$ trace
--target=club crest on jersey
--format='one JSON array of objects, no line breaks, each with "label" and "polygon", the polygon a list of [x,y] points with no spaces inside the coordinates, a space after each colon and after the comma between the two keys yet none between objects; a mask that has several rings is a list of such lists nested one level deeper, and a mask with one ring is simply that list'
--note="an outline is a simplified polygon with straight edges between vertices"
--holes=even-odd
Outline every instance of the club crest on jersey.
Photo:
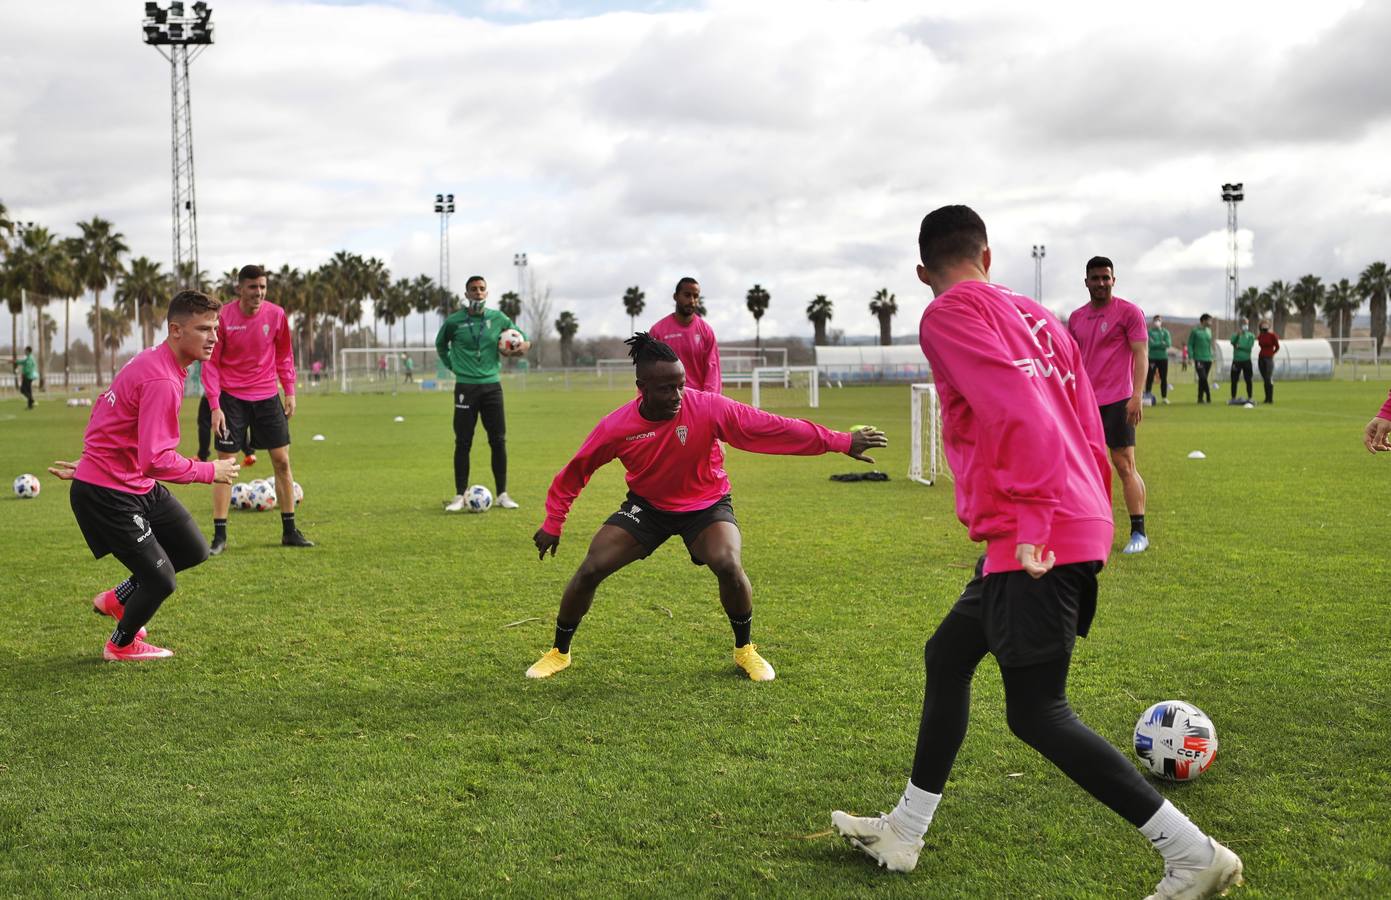
[{"label": "club crest on jersey", "polygon": [[263,323],[262,328],[263,336],[268,336],[269,330],[269,323]]},{"label": "club crest on jersey", "polygon": [[688,427],[685,425],[678,425],[675,430],[676,435],[683,446],[686,444],[688,433]]},{"label": "club crest on jersey", "polygon": [[1109,322],[1103,321],[1100,326],[1100,331],[1102,334],[1106,333],[1109,327]]}]

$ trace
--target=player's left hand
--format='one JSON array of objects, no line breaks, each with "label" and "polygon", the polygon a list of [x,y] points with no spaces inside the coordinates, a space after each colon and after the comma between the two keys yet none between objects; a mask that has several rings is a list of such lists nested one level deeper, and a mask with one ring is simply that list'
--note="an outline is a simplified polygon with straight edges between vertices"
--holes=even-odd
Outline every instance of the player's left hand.
[{"label": "player's left hand", "polygon": [[284,413],[287,419],[291,418],[294,414],[296,407],[296,396],[292,394],[284,395],[283,404]]},{"label": "player's left hand", "polygon": [[875,459],[864,454],[866,450],[873,447],[887,447],[887,438],[883,432],[872,426],[864,426],[851,432],[851,445],[846,455],[854,459],[873,464]]},{"label": "player's left hand", "polygon": [[538,560],[544,560],[547,551],[548,549],[553,558],[560,542],[560,537],[549,533],[542,529],[538,529],[533,536],[533,541],[539,552]]},{"label": "player's left hand", "polygon": [[1391,451],[1391,421],[1378,416],[1371,419],[1366,427],[1364,437],[1364,443],[1370,453]]},{"label": "player's left hand", "polygon": [[1127,424],[1133,427],[1140,424],[1142,417],[1143,405],[1143,401],[1142,397],[1133,396],[1127,401],[1126,410],[1126,416]]},{"label": "player's left hand", "polygon": [[54,462],[54,464],[48,467],[48,472],[62,480],[73,480],[77,463],[73,461],[63,461],[59,460]]}]

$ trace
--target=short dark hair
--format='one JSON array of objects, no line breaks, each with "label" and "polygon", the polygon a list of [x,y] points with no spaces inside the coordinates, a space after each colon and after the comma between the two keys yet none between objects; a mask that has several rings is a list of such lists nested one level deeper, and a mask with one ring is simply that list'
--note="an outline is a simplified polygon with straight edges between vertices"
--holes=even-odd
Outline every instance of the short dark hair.
[{"label": "short dark hair", "polygon": [[242,267],[238,273],[238,283],[269,276],[265,269],[259,265],[250,264]]},{"label": "short dark hair", "polygon": [[480,275],[470,275],[465,283],[465,289],[467,290],[472,283],[476,281],[482,281],[486,286],[486,279]]},{"label": "short dark hair", "polygon": [[31,345],[26,345],[25,350],[26,350],[26,354],[32,353],[33,349]]},{"label": "short dark hair", "polygon": [[682,287],[687,284],[694,284],[698,286],[699,284],[698,280],[689,276],[685,276],[679,279],[674,289],[673,296],[680,293]]},{"label": "short dark hair", "polygon": [[1210,321],[1213,317],[1209,314],[1205,313],[1200,316],[1199,321],[1200,324],[1204,322]]},{"label": "short dark hair", "polygon": [[926,215],[921,222],[918,240],[921,263],[925,268],[933,269],[976,257],[988,246],[988,238],[985,223],[975,211],[965,205],[949,205],[934,210]]},{"label": "short dark hair", "polygon": [[209,312],[217,313],[222,306],[221,302],[201,292],[189,290],[184,290],[175,295],[170,302],[166,318],[171,321],[177,320],[181,321],[186,320],[192,316]]},{"label": "short dark hair", "polygon": [[1103,256],[1095,256],[1087,261],[1085,271],[1089,273],[1092,269],[1099,268],[1109,268],[1114,274],[1114,265],[1111,259]]},{"label": "short dark hair", "polygon": [[679,361],[678,357],[669,345],[653,337],[648,332],[638,332],[624,342],[630,348],[628,355],[633,360],[635,367],[640,367],[643,363],[663,361]]}]

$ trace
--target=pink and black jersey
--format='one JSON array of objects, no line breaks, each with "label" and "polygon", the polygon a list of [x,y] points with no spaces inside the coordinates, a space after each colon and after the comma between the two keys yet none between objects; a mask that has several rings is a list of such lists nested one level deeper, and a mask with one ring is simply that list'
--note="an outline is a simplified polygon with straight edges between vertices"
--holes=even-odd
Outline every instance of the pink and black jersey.
[{"label": "pink and black jersey", "polygon": [[811,422],[780,417],[713,393],[686,389],[679,413],[671,420],[651,421],[640,414],[640,396],[605,416],[591,432],[573,459],[556,475],[548,492],[543,530],[559,537],[572,504],[595,470],[617,457],[624,464],[629,489],[665,512],[688,512],[709,507],[730,492],[728,474],[713,460],[712,445],[719,439],[743,450],[784,455],[817,455],[850,450],[851,435],[833,431]]},{"label": "pink and black jersey", "polygon": [[96,400],[84,437],[84,449],[73,477],[89,484],[134,494],[147,494],[159,480],[174,483],[213,483],[215,470],[213,462],[200,462],[181,456],[177,451],[180,435],[178,419],[187,371],[178,365],[167,341],[137,354],[116,376],[109,389]]},{"label": "pink and black jersey", "polygon": [[1131,398],[1134,391],[1134,356],[1131,343],[1144,343],[1148,348],[1148,332],[1143,311],[1136,305],[1115,295],[1105,306],[1097,307],[1089,303],[1074,311],[1068,319],[1067,328],[1080,348],[1084,365],[1099,405],[1106,405]]},{"label": "pink and black jersey", "polygon": [[1029,543],[1055,553],[1058,564],[1106,560],[1113,536],[1109,464],[1099,411],[1077,344],[1050,311],[1024,296],[986,282],[966,281],[951,287],[930,304],[920,320],[920,344],[931,366],[942,407],[945,452],[955,478],[957,515],[975,541],[987,541],[985,573],[1022,569],[1015,557],[1016,544]]},{"label": "pink and black jersey", "polygon": [[290,331],[285,310],[274,303],[263,301],[254,316],[246,316],[240,301],[222,306],[218,328],[218,341],[211,358],[203,366],[203,382],[210,408],[220,408],[220,394],[224,391],[242,400],[257,401],[277,396],[280,387],[288,397],[295,393],[295,369]]},{"label": "pink and black jersey", "polygon": [[722,377],[720,360],[715,333],[706,321],[700,316],[695,316],[688,325],[683,325],[674,312],[652,325],[648,333],[653,337],[669,345],[683,364],[687,388],[713,393],[720,393],[722,389]]}]

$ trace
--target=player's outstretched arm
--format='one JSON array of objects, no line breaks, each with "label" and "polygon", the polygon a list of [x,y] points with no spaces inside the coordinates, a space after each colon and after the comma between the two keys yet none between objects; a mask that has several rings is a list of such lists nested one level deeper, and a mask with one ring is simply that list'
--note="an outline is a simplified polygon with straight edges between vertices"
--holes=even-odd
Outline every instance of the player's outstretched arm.
[{"label": "player's outstretched arm", "polygon": [[875,460],[864,452],[868,449],[887,446],[887,437],[883,432],[872,426],[863,426],[851,432],[851,447],[846,451],[846,455],[854,459],[873,464]]},{"label": "player's outstretched arm", "polygon": [[533,536],[533,541],[539,552],[538,559],[543,560],[548,550],[553,558],[560,542],[560,536],[551,534],[542,529],[538,529]]}]

